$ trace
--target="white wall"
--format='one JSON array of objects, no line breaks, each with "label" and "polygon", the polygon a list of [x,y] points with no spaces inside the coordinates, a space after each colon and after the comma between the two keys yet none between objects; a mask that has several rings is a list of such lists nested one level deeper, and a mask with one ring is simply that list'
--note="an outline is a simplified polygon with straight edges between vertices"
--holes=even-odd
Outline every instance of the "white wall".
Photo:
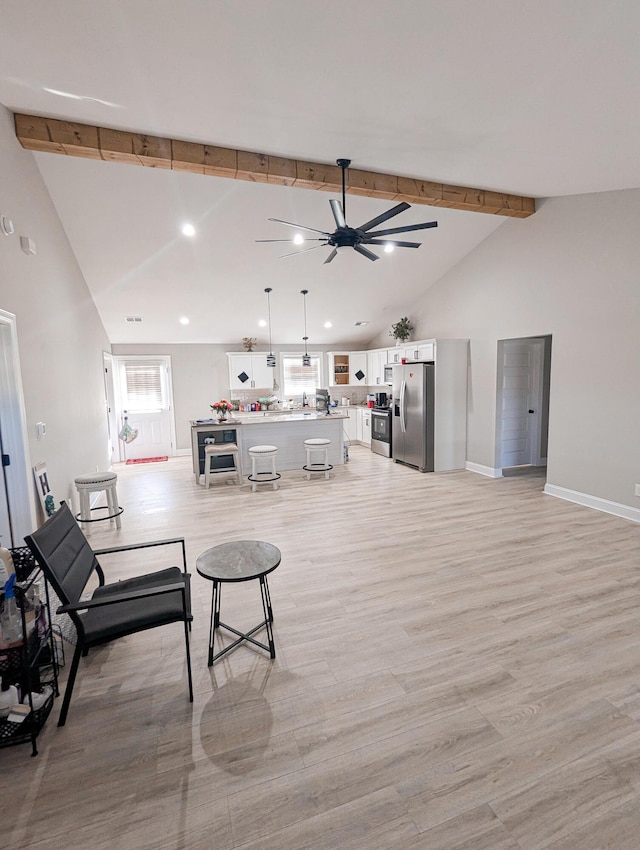
[{"label": "white wall", "polygon": [[[104,329],[31,153],[22,149],[16,139],[11,114],[0,106],[0,213],[13,221],[16,232],[11,238],[0,234],[0,308],[16,315],[31,464],[46,460],[55,501],[74,495],[73,480],[77,474],[107,468],[107,433],[102,372],[102,350],[110,348]],[[37,255],[27,255],[20,250],[19,235],[31,236],[36,245]],[[47,424],[46,437],[36,438],[36,424],[39,420]],[[33,505],[37,504],[33,489]]]},{"label": "white wall", "polygon": [[553,339],[549,425],[548,484],[640,509],[640,499],[634,496],[634,485],[640,482],[640,242],[639,234],[640,190],[607,193],[551,199],[541,203],[535,215],[525,220],[509,220],[426,293],[424,300],[411,311],[416,338],[468,337],[471,341],[470,407],[468,421],[468,461],[492,468],[496,466],[495,447],[497,340],[551,334]]}]

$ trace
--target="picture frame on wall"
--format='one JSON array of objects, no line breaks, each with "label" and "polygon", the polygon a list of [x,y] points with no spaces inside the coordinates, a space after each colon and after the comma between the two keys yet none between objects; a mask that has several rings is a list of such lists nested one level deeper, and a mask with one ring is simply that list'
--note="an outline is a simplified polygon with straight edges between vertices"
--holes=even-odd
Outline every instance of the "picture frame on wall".
[{"label": "picture frame on wall", "polygon": [[45,517],[51,516],[55,511],[55,502],[51,490],[48,477],[46,462],[42,461],[33,466],[33,470],[36,488],[43,513]]}]

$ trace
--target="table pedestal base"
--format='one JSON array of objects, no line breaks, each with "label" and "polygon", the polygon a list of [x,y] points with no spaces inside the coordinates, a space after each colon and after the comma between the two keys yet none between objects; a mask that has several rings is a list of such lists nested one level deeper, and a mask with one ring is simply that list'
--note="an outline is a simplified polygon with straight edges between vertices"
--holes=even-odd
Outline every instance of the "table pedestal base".
[{"label": "table pedestal base", "polygon": [[[244,642],[248,642],[259,648],[269,652],[271,658],[275,659],[275,646],[272,627],[273,615],[267,579],[266,574],[259,577],[263,610],[265,619],[247,632],[243,633],[220,620],[221,582],[214,579],[213,583],[208,662],[209,668],[219,658],[239,645]],[[214,655],[215,630],[222,628],[238,636],[236,640]],[[261,642],[251,636],[263,628],[265,628],[268,645]]]}]

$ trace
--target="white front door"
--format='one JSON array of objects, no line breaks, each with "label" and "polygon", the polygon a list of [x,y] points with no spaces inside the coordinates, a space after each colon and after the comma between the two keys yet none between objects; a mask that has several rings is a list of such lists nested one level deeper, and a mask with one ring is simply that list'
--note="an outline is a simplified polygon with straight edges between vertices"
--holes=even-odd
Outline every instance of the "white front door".
[{"label": "white front door", "polygon": [[170,356],[145,357],[123,356],[117,358],[119,405],[120,435],[125,422],[133,431],[137,431],[137,436],[129,442],[119,439],[121,460],[130,460],[173,455],[174,433],[170,365]]},{"label": "white front door", "polygon": [[536,463],[540,435],[543,352],[545,342],[541,339],[518,339],[499,342],[499,409],[501,426],[500,431],[500,467],[505,468]]}]

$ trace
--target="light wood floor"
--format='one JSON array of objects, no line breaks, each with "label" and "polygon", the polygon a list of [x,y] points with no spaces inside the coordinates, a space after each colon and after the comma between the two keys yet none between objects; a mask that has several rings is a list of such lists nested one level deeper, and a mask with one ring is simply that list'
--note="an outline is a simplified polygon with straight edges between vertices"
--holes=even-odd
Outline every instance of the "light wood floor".
[{"label": "light wood floor", "polygon": [[[120,501],[125,507],[121,532],[104,528],[90,537],[95,546],[184,534],[194,586],[193,652],[195,701],[189,704],[181,630],[178,624],[138,635],[91,653],[82,665],[66,728],[56,728],[59,700],[31,759],[28,745],[0,751],[0,846],[10,848],[174,849],[453,850],[637,850],[640,845],[640,535],[635,524],[542,495],[543,478],[521,475],[495,480],[464,472],[423,475],[354,447],[350,463],[310,482],[297,472],[284,473],[278,492],[217,483],[208,492],[194,483],[189,459],[118,468]],[[209,670],[206,660],[211,585],[195,574],[195,557],[209,546],[236,539],[263,539],[282,549],[282,564],[270,577],[277,659],[241,646]],[[222,615],[227,622],[249,627],[261,618],[256,583],[223,588]],[[126,571],[164,565],[138,561]],[[103,561],[110,578],[120,577],[120,570]]]}]

